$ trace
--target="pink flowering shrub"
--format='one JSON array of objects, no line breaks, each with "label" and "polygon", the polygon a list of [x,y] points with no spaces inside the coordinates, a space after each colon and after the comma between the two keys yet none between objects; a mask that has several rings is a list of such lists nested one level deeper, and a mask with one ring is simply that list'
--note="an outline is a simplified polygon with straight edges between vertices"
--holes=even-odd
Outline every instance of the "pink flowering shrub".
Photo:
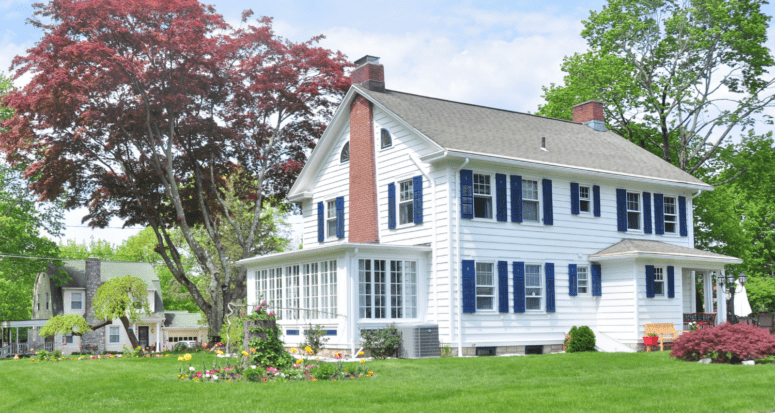
[{"label": "pink flowering shrub", "polygon": [[711,358],[714,363],[739,363],[745,360],[761,359],[768,356],[775,355],[775,336],[762,328],[745,324],[738,324],[734,325],[726,323],[719,326],[691,331],[683,334],[672,345],[671,356],[686,361],[696,361],[702,358]]}]

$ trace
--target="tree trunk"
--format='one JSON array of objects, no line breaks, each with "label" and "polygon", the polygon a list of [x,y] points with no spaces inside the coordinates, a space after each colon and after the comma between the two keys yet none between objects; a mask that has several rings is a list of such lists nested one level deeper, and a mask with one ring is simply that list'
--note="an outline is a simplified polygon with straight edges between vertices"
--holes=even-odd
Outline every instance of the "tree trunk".
[{"label": "tree trunk", "polygon": [[130,324],[128,319],[124,316],[123,315],[120,319],[124,327],[133,349],[139,347],[139,342],[136,337],[133,330],[131,330],[129,326]]}]

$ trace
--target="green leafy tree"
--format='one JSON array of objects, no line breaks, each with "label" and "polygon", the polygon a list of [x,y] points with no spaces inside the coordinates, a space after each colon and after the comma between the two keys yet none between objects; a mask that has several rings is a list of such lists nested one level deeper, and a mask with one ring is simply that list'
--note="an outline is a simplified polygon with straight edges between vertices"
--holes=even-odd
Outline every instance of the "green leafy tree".
[{"label": "green leafy tree", "polygon": [[142,279],[129,275],[113,278],[98,287],[91,304],[94,311],[94,317],[102,321],[95,325],[90,325],[82,316],[73,314],[64,316],[58,316],[51,319],[41,328],[40,335],[49,336],[59,333],[66,334],[81,335],[91,330],[101,328],[111,323],[113,319],[119,319],[122,323],[133,348],[138,347],[139,343],[134,333],[130,328],[130,324],[137,322],[143,315],[150,316],[147,284]]},{"label": "green leafy tree", "polygon": [[591,99],[603,101],[608,128],[653,152],[689,173],[701,173],[717,151],[728,143],[733,133],[751,127],[765,108],[771,106],[775,97],[772,90],[774,79],[767,75],[775,61],[765,45],[770,18],[761,11],[762,2],[754,0],[727,1],[723,0],[682,1],[674,0],[611,0],[598,12],[592,11],[581,32],[588,44],[588,51],[565,58],[562,69],[566,74],[563,85],[544,87],[545,104],[540,106],[537,114],[570,120],[573,105]]}]

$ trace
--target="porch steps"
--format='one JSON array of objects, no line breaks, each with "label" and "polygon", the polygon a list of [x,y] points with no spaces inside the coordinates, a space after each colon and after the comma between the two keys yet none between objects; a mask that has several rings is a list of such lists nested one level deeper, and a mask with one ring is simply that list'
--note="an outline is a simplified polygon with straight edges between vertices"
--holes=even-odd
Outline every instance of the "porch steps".
[{"label": "porch steps", "polygon": [[619,352],[634,353],[637,351],[630,347],[603,333],[596,329],[593,329],[595,336],[596,343],[595,348],[597,351],[614,353],[612,352]]}]

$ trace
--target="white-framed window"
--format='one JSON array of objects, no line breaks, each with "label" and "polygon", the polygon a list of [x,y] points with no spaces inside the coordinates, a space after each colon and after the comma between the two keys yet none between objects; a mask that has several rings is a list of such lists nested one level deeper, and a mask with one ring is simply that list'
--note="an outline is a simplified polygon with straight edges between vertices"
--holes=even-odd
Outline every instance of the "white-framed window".
[{"label": "white-framed window", "polygon": [[589,283],[589,272],[587,266],[577,266],[577,295],[587,294],[590,292]]},{"label": "white-framed window", "polygon": [[539,200],[538,181],[523,179],[522,182],[522,214],[523,221],[531,221],[538,222],[540,221],[539,206]]},{"label": "white-framed window", "polygon": [[48,311],[50,303],[49,305],[50,300],[49,297],[49,293],[46,293],[45,296],[45,307]]},{"label": "white-framed window", "polygon": [[320,263],[320,289],[321,311],[320,318],[332,319],[336,318],[337,304],[337,293],[336,289],[337,277],[337,263],[335,259],[330,261],[325,261]]},{"label": "white-framed window", "polygon": [[677,213],[677,203],[675,197],[664,197],[663,200],[664,222],[664,227],[665,233],[676,233],[677,231],[678,216]]},{"label": "white-framed window", "polygon": [[292,320],[299,319],[300,295],[299,264],[285,267],[285,272],[286,300],[286,318]]},{"label": "white-framed window", "polygon": [[303,265],[304,300],[305,314],[306,318],[319,318],[319,275],[318,271],[319,265],[317,262]]},{"label": "white-framed window", "polygon": [[590,186],[579,185],[579,211],[582,213],[591,213],[591,190]]},{"label": "white-framed window", "polygon": [[70,308],[73,310],[82,310],[83,308],[83,296],[81,292],[71,292],[71,304]]},{"label": "white-framed window", "polygon": [[396,319],[417,317],[417,261],[359,259],[359,314],[361,319],[376,319],[389,318]]},{"label": "white-framed window", "polygon": [[494,264],[490,263],[476,262],[475,268],[476,292],[476,310],[494,310],[495,292],[495,279],[493,270]]},{"label": "white-framed window", "polygon": [[663,268],[655,267],[654,272],[654,293],[655,297],[665,296],[664,279],[664,275]]},{"label": "white-framed window", "polygon": [[64,336],[63,337],[63,343],[68,344],[74,344],[74,339],[72,334],[68,334]]},{"label": "white-framed window", "polygon": [[399,182],[399,225],[414,223],[413,212],[413,181],[411,180]]},{"label": "white-framed window", "polygon": [[256,304],[262,301],[266,302],[270,310],[276,312],[276,319],[282,319],[282,313],[279,308],[283,306],[282,268],[276,268],[260,270],[256,272]]},{"label": "white-framed window", "polygon": [[385,149],[391,147],[392,145],[392,138],[388,130],[384,128],[382,128],[380,133],[381,137],[381,149]]},{"label": "white-framed window", "polygon": [[119,326],[109,326],[109,344],[116,344],[120,343],[120,331]]},{"label": "white-framed window", "polygon": [[526,310],[542,310],[543,286],[541,272],[541,265],[535,265],[529,264],[525,266],[525,283],[526,305]]},{"label": "white-framed window", "polygon": [[346,142],[341,151],[340,156],[340,163],[345,163],[349,161],[350,159],[350,145],[349,141],[347,142]]},{"label": "white-framed window", "polygon": [[474,213],[474,218],[480,218],[493,219],[493,214],[492,207],[493,203],[492,199],[491,180],[490,175],[482,174],[473,174]]},{"label": "white-framed window", "polygon": [[326,220],[327,238],[336,238],[336,200],[330,200],[326,202],[327,211],[326,212]]},{"label": "white-framed window", "polygon": [[641,210],[640,193],[627,192],[626,196],[627,218],[627,226],[628,230],[640,230],[641,226],[640,222]]}]

